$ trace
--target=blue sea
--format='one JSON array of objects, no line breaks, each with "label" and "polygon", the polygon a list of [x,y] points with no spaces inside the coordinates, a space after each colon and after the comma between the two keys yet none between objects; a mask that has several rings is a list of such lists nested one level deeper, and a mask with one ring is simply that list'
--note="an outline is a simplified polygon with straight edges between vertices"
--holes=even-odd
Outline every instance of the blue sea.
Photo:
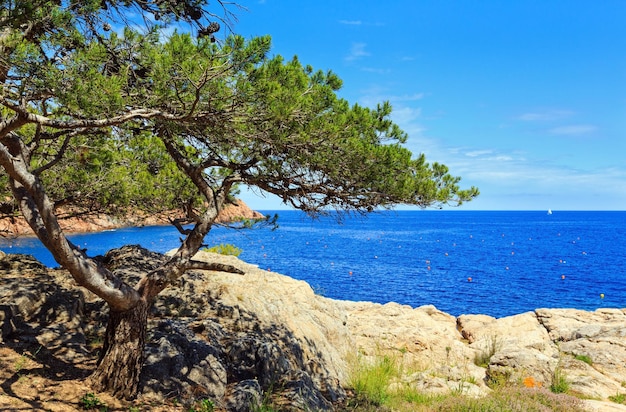
[{"label": "blue sea", "polygon": [[[392,301],[415,307],[430,304],[453,315],[480,313],[500,317],[521,313],[542,307],[594,310],[603,307],[626,308],[626,212],[556,212],[549,214],[545,211],[392,211],[345,219],[340,222],[333,218],[311,219],[296,211],[278,211],[280,227],[276,230],[237,230],[215,227],[206,239],[208,245],[231,243],[244,250],[239,258],[263,268],[307,281],[317,293],[331,298],[384,303]],[[162,253],[179,245],[179,234],[172,227],[143,227],[72,236],[73,242],[87,248],[90,255],[102,254],[112,248],[128,244],[137,244]],[[57,264],[35,238],[20,238],[10,241],[0,239],[0,249],[8,253],[31,253],[49,267]]]}]

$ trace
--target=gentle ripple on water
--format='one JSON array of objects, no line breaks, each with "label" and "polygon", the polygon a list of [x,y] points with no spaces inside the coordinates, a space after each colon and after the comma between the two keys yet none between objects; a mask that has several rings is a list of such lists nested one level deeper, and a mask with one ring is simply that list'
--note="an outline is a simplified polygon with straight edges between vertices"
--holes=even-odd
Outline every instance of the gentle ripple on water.
[{"label": "gentle ripple on water", "polygon": [[[387,212],[373,215],[366,219],[348,219],[340,225],[333,219],[310,220],[293,211],[280,211],[279,230],[232,231],[217,227],[207,237],[208,244],[232,243],[243,249],[242,259],[261,267],[307,281],[317,291],[331,298],[385,302],[393,301],[414,306],[432,304],[451,314],[482,313],[500,317],[543,307],[571,307],[590,310],[600,307],[626,307],[626,212],[556,212],[548,217],[545,212],[486,212],[440,211]],[[91,255],[101,254],[112,248],[128,244],[140,244],[152,250],[164,252],[178,246],[178,234],[170,226],[128,229],[71,237],[75,243],[87,248]],[[31,253],[47,265],[54,266],[54,262],[34,239],[22,238],[0,246],[6,252]]]}]

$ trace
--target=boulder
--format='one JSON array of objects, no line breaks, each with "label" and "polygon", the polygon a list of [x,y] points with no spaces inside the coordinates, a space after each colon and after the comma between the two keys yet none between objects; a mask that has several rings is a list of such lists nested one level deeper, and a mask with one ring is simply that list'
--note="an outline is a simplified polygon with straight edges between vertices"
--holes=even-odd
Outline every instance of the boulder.
[{"label": "boulder", "polygon": [[227,399],[225,407],[228,410],[244,412],[255,412],[259,410],[258,405],[262,405],[262,397],[263,391],[258,381],[253,379],[249,380],[243,380],[235,383],[230,390],[231,392]]},{"label": "boulder", "polygon": [[572,390],[591,398],[598,398],[605,399],[616,394],[626,392],[624,388],[626,373],[626,310],[602,308],[592,312],[570,309],[540,309],[536,311],[538,319],[548,332],[551,339],[557,343],[560,350],[566,357],[563,368],[571,384]]},{"label": "boulder", "polygon": [[545,328],[538,322],[537,317],[532,311],[522,314],[498,319],[477,315],[463,315],[458,318],[457,324],[463,336],[471,338],[470,346],[476,350],[476,355],[488,365],[487,377],[491,380],[498,380],[504,378],[513,382],[531,378],[537,385],[549,387],[555,370],[558,364],[559,352],[557,347],[551,340]]},{"label": "boulder", "polygon": [[536,314],[539,321],[546,329],[553,341],[569,341],[582,338],[592,338],[598,336],[626,336],[626,309],[616,309],[602,308],[592,312],[573,309],[537,309]]},{"label": "boulder", "polygon": [[[165,394],[182,399],[223,399],[226,391],[228,371],[220,359],[224,358],[223,347],[214,345],[198,336],[191,330],[184,320],[165,319],[160,321],[155,325],[151,325],[149,341],[146,347],[146,359],[141,377],[140,390],[145,400],[162,400]],[[218,336],[222,331],[218,324],[204,330],[210,330]]]}]

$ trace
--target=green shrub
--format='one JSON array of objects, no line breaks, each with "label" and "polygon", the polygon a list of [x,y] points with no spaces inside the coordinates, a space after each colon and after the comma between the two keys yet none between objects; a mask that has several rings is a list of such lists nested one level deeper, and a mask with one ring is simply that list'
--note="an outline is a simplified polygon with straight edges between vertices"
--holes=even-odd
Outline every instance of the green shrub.
[{"label": "green shrub", "polygon": [[188,412],[213,412],[215,407],[214,408],[214,404],[211,400],[207,399],[202,399],[196,403],[195,407],[191,407]]},{"label": "green shrub", "polygon": [[566,393],[569,389],[570,384],[565,373],[561,368],[562,367],[557,367],[554,372],[552,378],[552,382],[550,388],[552,392],[557,394],[562,393]]},{"label": "green shrub", "polygon": [[506,387],[511,386],[512,371],[509,369],[499,371],[489,370],[487,374],[487,378],[486,385],[492,389],[497,389]]},{"label": "green shrub", "polygon": [[611,396],[609,396],[609,400],[610,400],[613,402],[620,404],[626,404],[626,394],[622,393],[618,393],[618,394]]},{"label": "green shrub", "polygon": [[87,410],[98,409],[101,411],[106,411],[107,409],[106,405],[93,393],[88,393],[80,398],[79,402],[83,410]]},{"label": "green shrub", "polygon": [[391,378],[396,375],[398,369],[396,360],[386,355],[378,359],[371,365],[364,365],[359,363],[355,369],[350,379],[350,384],[357,395],[364,398],[377,405],[381,405],[389,397],[388,388]]},{"label": "green shrub", "polygon": [[221,244],[208,248],[204,248],[203,250],[208,252],[217,253],[223,255],[239,256],[243,250],[231,244]]},{"label": "green shrub", "polygon": [[[402,376],[410,375],[413,368],[406,368],[402,361],[402,357],[395,354],[378,356],[372,363],[366,363],[360,358],[353,361],[350,373],[350,385],[355,395],[347,404],[349,411],[368,412],[387,410],[401,412],[432,411],[431,407],[446,397],[442,395],[435,395],[422,392],[408,382],[402,382]],[[402,355],[407,351],[399,350]]]},{"label": "green shrub", "polygon": [[589,356],[585,355],[575,355],[575,359],[586,363],[589,365],[592,365],[592,360]]}]

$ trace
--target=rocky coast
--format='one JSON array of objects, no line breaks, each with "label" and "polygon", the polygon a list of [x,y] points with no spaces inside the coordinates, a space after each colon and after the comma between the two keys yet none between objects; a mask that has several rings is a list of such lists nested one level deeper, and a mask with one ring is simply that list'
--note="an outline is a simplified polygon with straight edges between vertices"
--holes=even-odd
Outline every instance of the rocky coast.
[{"label": "rocky coast", "polygon": [[[395,385],[409,385],[429,394],[460,392],[471,397],[487,396],[491,390],[487,383],[498,378],[536,388],[549,387],[556,372],[568,377],[569,391],[584,399],[585,411],[625,411],[626,407],[608,399],[626,391],[626,309],[601,309],[593,312],[571,309],[542,309],[499,319],[475,313],[454,317],[431,306],[414,308],[393,303],[382,304],[332,300],[316,294],[307,283],[264,270],[231,256],[201,252],[196,258],[235,265],[246,275],[201,271],[186,274],[178,284],[163,291],[153,309],[140,395],[132,406],[135,410],[166,411],[187,411],[193,399],[213,399],[217,411],[247,411],[271,397],[275,410],[314,411],[341,410],[350,396],[350,375],[356,361],[370,364],[382,356],[391,356],[404,365],[407,372]],[[63,269],[50,270],[27,255],[3,255],[0,260],[0,410],[37,410],[56,411],[79,410],[89,390],[84,381],[94,366],[106,319],[105,304],[85,290],[76,287]],[[138,247],[126,247],[109,252],[104,261],[117,273],[132,282],[145,270],[160,263],[165,257]],[[102,394],[94,394],[110,410],[129,410],[129,405]]]},{"label": "rocky coast", "polygon": [[[181,211],[174,211],[152,214],[138,213],[135,209],[126,214],[115,216],[99,213],[88,213],[72,210],[59,211],[61,218],[59,222],[63,230],[68,233],[84,233],[129,227],[160,225],[168,225],[172,219],[181,217]],[[249,208],[243,201],[237,199],[236,203],[228,204],[219,214],[217,223],[225,223],[241,219],[264,219],[262,214]],[[32,231],[22,216],[0,217],[0,236],[10,237],[21,236],[32,236]]]}]

